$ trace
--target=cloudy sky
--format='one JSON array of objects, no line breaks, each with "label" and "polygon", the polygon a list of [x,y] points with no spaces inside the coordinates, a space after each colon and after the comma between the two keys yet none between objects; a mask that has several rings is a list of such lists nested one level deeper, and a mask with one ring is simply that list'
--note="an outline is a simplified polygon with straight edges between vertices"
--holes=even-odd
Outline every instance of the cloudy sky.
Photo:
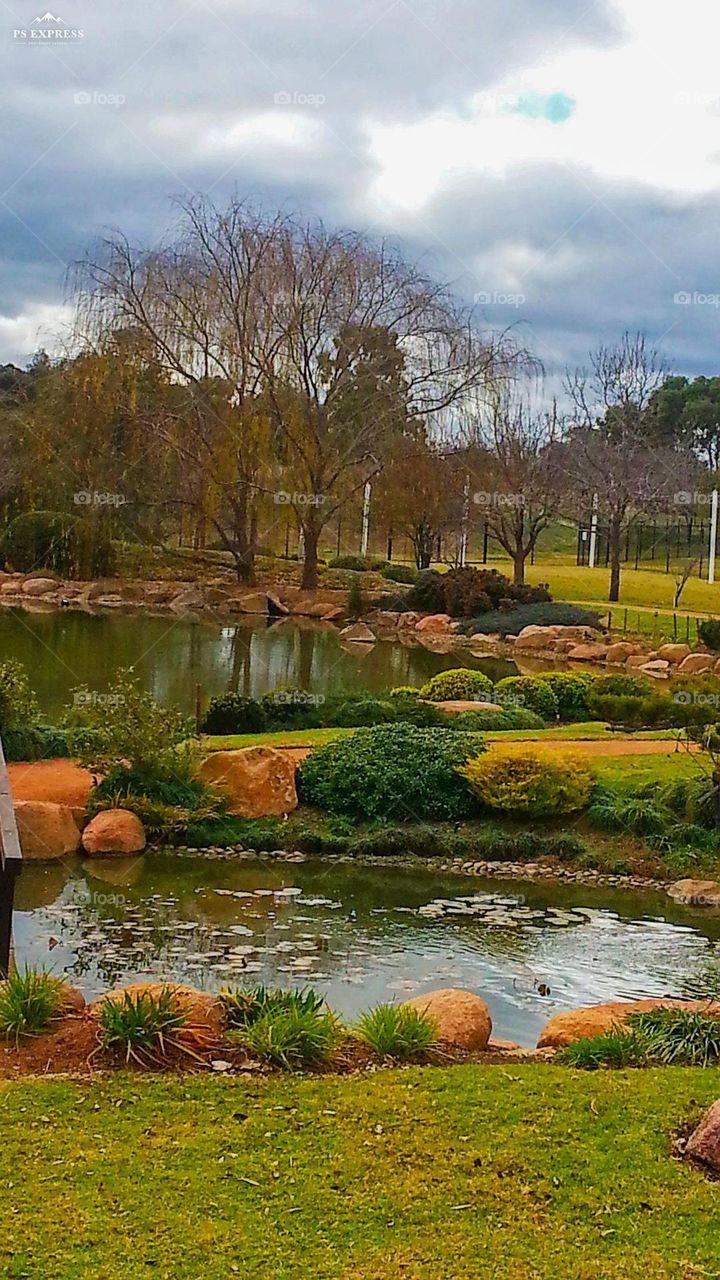
[{"label": "cloudy sky", "polygon": [[144,243],[162,235],[173,219],[173,199],[191,191],[209,192],[217,202],[235,189],[402,240],[408,252],[479,303],[489,326],[515,326],[551,371],[582,361],[599,338],[610,340],[626,327],[645,329],[678,371],[693,374],[720,371],[720,79],[717,72],[720,6],[712,0],[371,0],[354,4],[341,0],[126,0],[120,5],[57,2],[53,21],[20,0],[0,0],[5,30],[0,46],[3,97],[0,193],[0,360],[23,362],[40,342],[50,348],[67,315],[65,271],[99,232],[113,226]]}]

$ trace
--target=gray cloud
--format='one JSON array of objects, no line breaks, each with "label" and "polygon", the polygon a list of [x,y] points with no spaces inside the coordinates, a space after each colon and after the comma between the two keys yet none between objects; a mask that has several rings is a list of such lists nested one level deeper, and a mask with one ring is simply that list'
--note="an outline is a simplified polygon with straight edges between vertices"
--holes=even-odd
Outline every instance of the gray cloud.
[{"label": "gray cloud", "polygon": [[[14,0],[0,48],[5,103],[0,155],[0,316],[13,317],[62,299],[65,268],[101,228],[116,225],[138,240],[152,239],[169,223],[172,196],[209,188],[218,201],[232,189],[261,193],[269,203],[291,203],[335,221],[369,226],[367,192],[375,172],[366,148],[368,123],[412,122],[439,108],[461,113],[465,103],[529,61],[577,46],[611,46],[623,38],[608,0],[588,7],[587,0],[481,0],[375,0],[356,8],[320,0],[300,6],[294,0],[137,3],[133,0],[113,11],[74,3],[59,10],[67,24],[85,30],[81,42],[33,49],[12,39],[12,27],[27,25],[36,14]],[[647,328],[681,369],[697,373],[714,369],[717,310],[707,303],[674,304],[676,291],[714,291],[718,199],[673,200],[636,184],[601,182],[596,176],[557,165],[518,168],[503,179],[477,176],[444,186],[419,216],[375,216],[374,228],[398,237],[467,293],[521,290],[526,299],[521,308],[492,303],[484,308],[489,324],[516,324],[552,368],[581,358],[599,334],[608,338],[626,326]],[[27,357],[0,324],[0,359]],[[519,285],[503,265],[514,247],[527,263]],[[297,133],[290,143],[283,134],[291,120]],[[274,101],[277,94],[290,95],[290,104]]]}]

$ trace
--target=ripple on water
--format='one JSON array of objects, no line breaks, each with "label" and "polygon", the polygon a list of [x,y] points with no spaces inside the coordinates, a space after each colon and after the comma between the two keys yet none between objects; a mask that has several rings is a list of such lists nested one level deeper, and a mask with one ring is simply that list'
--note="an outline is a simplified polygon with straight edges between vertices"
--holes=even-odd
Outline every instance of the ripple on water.
[{"label": "ripple on water", "polygon": [[683,982],[707,959],[720,926],[665,902],[615,894],[603,905],[596,890],[536,884],[484,889],[466,878],[346,864],[334,867],[309,861],[289,869],[277,865],[147,855],[139,882],[114,894],[100,892],[83,864],[78,864],[54,902],[44,906],[39,884],[37,908],[33,906],[33,867],[24,871],[24,909],[17,914],[16,949],[19,963],[49,964],[91,995],[139,976],[184,980],[211,990],[251,982],[315,985],[341,1014],[352,1019],[362,1008],[382,1000],[402,999],[437,986],[465,986],[482,994],[490,1006],[497,1034],[532,1044],[548,1016],[563,1009],[609,999],[680,994]]}]

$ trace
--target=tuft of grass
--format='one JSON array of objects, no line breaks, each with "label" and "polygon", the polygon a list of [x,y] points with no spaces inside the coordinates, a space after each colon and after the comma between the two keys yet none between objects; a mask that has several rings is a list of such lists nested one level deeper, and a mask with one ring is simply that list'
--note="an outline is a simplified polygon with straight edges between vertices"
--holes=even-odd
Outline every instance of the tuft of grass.
[{"label": "tuft of grass", "polygon": [[665,1066],[708,1066],[720,1061],[720,1018],[700,1010],[673,1008],[659,1008],[650,1011],[630,1014],[623,1024],[597,1036],[581,1038],[563,1048],[555,1058],[563,1065],[590,1070],[606,1067],[620,1068],[656,1065]]},{"label": "tuft of grass", "polygon": [[287,1004],[268,1008],[241,1030],[234,1032],[241,1044],[258,1060],[293,1071],[305,1069],[327,1062],[340,1042],[342,1033],[340,1024],[332,1012],[322,1008],[303,1008],[297,1005]]},{"label": "tuft of grass", "polygon": [[426,1014],[414,1008],[389,1004],[381,1004],[362,1014],[354,1030],[355,1037],[382,1058],[400,1061],[409,1061],[421,1058],[430,1052],[437,1044],[438,1034],[435,1022]]},{"label": "tuft of grass", "polygon": [[226,990],[220,993],[220,998],[225,1010],[228,1027],[233,1028],[243,1028],[251,1026],[267,1013],[285,1010],[297,1011],[303,1014],[321,1011],[325,999],[311,988],[299,990],[276,988],[266,988],[262,984],[252,988]]},{"label": "tuft of grass", "polygon": [[663,1065],[707,1066],[720,1060],[720,1018],[700,1010],[669,1008],[661,1008],[630,1015],[627,1020],[632,1033],[638,1033],[648,1044],[648,1056]]},{"label": "tuft of grass", "polygon": [[28,967],[23,970],[13,972],[0,986],[0,1032],[17,1043],[21,1037],[41,1034],[58,1015],[62,1001],[62,980],[44,971]]},{"label": "tuft of grass", "polygon": [[156,995],[144,992],[133,993],[125,992],[121,1004],[105,999],[101,1006],[98,1036],[100,1049],[109,1053],[122,1053],[127,1063],[133,1061],[140,1065],[156,1064],[169,1057],[174,1050],[197,1056],[178,1036],[187,1023],[187,1014],[177,1007],[172,991],[165,990]]},{"label": "tuft of grass", "polygon": [[645,1065],[647,1058],[647,1042],[640,1032],[617,1027],[609,1031],[593,1036],[580,1038],[564,1047],[557,1053],[555,1061],[574,1068],[588,1070],[596,1070],[602,1067],[620,1068]]}]

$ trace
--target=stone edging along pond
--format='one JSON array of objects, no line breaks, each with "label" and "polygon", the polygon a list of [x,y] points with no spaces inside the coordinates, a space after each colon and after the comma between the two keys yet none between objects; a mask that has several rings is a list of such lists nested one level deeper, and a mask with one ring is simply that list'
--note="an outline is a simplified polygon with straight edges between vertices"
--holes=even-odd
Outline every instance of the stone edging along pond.
[{"label": "stone edging along pond", "polygon": [[339,865],[343,864],[423,870],[434,873],[447,873],[492,879],[545,880],[596,887],[610,887],[643,890],[667,890],[674,881],[634,875],[613,875],[590,869],[581,869],[537,862],[519,862],[479,860],[412,855],[392,855],[382,856],[320,853],[316,854],[283,850],[261,851],[249,850],[240,846],[199,848],[187,846],[148,845],[147,852],[170,853],[184,857],[194,856],[226,860],[269,860],[281,862],[298,863],[311,860]]}]

